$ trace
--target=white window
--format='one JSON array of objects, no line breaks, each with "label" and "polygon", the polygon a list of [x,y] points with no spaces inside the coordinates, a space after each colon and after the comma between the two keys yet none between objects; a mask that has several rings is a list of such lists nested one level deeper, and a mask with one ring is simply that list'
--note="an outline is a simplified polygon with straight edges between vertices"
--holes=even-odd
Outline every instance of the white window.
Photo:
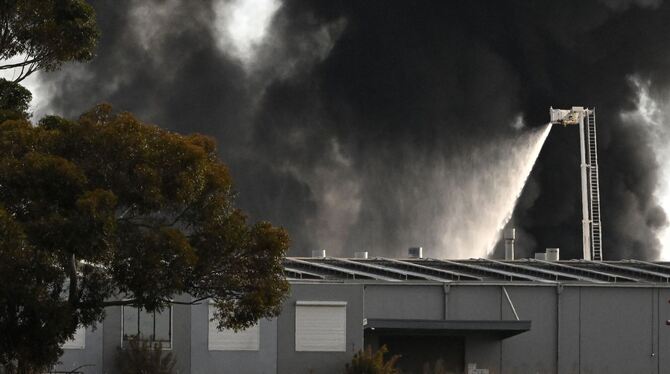
[{"label": "white window", "polygon": [[79,326],[76,330],[74,335],[72,339],[70,339],[63,344],[62,349],[85,349],[85,327]]},{"label": "white window", "polygon": [[217,330],[218,320],[211,321],[214,318],[215,306],[211,304],[209,305],[208,350],[238,351],[259,351],[260,332],[259,323],[244,330],[236,331],[228,329],[221,330]]},{"label": "white window", "polygon": [[129,306],[122,306],[122,320],[123,342],[137,338],[154,343],[159,343],[163,349],[171,349],[172,319],[172,307],[168,307],[161,312],[148,312],[140,308]]},{"label": "white window", "polygon": [[342,352],[346,351],[346,307],[347,303],[342,301],[296,301],[296,326],[295,337],[296,351],[335,351]]}]

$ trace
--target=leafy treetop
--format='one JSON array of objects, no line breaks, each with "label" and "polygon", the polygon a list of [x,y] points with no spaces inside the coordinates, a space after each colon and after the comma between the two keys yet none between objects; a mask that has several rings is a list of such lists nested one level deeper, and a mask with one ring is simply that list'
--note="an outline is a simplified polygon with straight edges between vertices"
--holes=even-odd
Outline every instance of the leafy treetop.
[{"label": "leafy treetop", "polygon": [[19,72],[15,79],[17,83],[39,69],[53,70],[59,67],[62,63],[72,61],[86,61],[92,58],[99,34],[96,24],[94,9],[85,0],[3,0],[0,4],[0,61],[5,60],[0,66],[0,70],[17,68]]},{"label": "leafy treetop", "polygon": [[4,79],[0,78],[0,122],[9,119],[27,118],[28,116],[29,105],[32,98],[31,92],[19,84],[15,82],[8,81]]},{"label": "leafy treetop", "polygon": [[267,222],[249,224],[244,214],[234,207],[231,179],[227,167],[218,160],[214,140],[201,135],[183,136],[143,123],[128,113],[114,114],[108,105],[101,105],[74,121],[52,116],[43,118],[36,127],[24,119],[5,120],[0,126],[0,284],[0,364],[23,358],[46,364],[54,361],[61,352],[57,345],[73,334],[77,325],[88,325],[103,317],[104,307],[112,305],[134,305],[150,310],[160,310],[169,305],[174,294],[190,294],[194,301],[213,299],[221,327],[244,328],[263,318],[277,315],[289,286],[283,274],[282,260],[289,246],[286,231]]}]

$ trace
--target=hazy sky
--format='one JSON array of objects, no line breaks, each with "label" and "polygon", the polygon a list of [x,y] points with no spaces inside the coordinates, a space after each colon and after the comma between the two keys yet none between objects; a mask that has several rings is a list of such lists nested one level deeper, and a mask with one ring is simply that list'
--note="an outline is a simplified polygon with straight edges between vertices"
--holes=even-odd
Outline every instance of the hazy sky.
[{"label": "hazy sky", "polygon": [[[364,249],[375,255],[397,255],[413,244],[432,249],[445,244],[438,239],[451,206],[470,200],[453,192],[467,176],[449,165],[479,165],[478,154],[507,155],[509,140],[547,122],[549,106],[569,108],[574,105],[597,107],[605,259],[670,257],[670,242],[665,211],[670,208],[670,153],[667,118],[670,108],[670,4],[652,0],[497,1],[429,2],[385,1],[284,0],[138,1],[93,1],[102,35],[96,58],[90,63],[32,77],[26,84],[35,94],[35,117],[51,112],[73,117],[101,101],[111,102],[118,110],[130,110],[146,121],[180,132],[201,132],[218,138],[222,159],[230,165],[235,178],[239,204],[255,219],[268,219],[289,229],[293,240],[292,255],[304,254],[318,248],[345,255]],[[560,128],[552,130],[511,219],[518,230],[520,255],[548,247],[561,247],[562,257],[575,257],[581,254],[578,131]],[[491,207],[482,194],[463,219],[474,220]],[[476,166],[469,175],[491,172]],[[459,250],[442,247],[447,256]],[[494,189],[497,182],[483,178]]]}]

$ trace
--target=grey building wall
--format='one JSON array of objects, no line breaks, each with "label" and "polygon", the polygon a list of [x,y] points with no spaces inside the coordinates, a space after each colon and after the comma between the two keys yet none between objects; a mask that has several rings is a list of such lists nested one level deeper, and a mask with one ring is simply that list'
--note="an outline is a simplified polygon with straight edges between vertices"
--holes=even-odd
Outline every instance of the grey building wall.
[{"label": "grey building wall", "polygon": [[193,307],[191,313],[191,374],[208,374],[212,373],[231,374],[273,374],[277,372],[277,319],[261,320],[259,328],[260,338],[258,351],[209,351],[208,346],[209,316],[207,303],[202,303]]},{"label": "grey building wall", "polygon": [[[490,370],[490,374],[501,373],[527,373],[531,374],[558,373],[670,373],[670,327],[664,324],[670,317],[670,289],[646,287],[594,286],[546,286],[534,284],[521,286],[504,285],[520,319],[532,321],[531,331],[502,340],[490,334],[471,334],[465,338],[465,361]],[[452,285],[444,295],[441,286],[380,284],[365,286],[366,318],[478,320],[515,320],[511,306],[504,294],[502,285]],[[368,334],[370,343],[375,343],[375,337]],[[444,307],[448,314],[443,317]]]},{"label": "grey building wall", "polygon": [[57,371],[72,371],[76,369],[85,374],[101,373],[103,369],[103,346],[102,342],[104,333],[102,323],[86,328],[85,336],[84,349],[64,349],[64,353],[61,357],[60,362],[62,362],[53,369]]},{"label": "grey building wall", "polygon": [[[531,331],[499,341],[487,336],[470,336],[466,338],[466,363],[476,363],[478,368],[487,368],[492,373],[581,373],[670,373],[670,327],[665,325],[665,320],[670,318],[670,289],[638,287],[610,287],[588,286],[573,287],[539,286],[505,286],[521,320],[532,320]],[[468,300],[480,300],[479,306],[471,314],[477,318],[492,317],[496,308],[491,301],[498,300],[499,319],[507,320],[515,318],[503,292],[496,298],[494,290],[502,290],[502,286],[490,286],[452,287],[450,317],[457,319],[468,319],[468,315],[452,313],[455,307],[460,311],[466,309]],[[481,311],[482,305],[489,311]]]},{"label": "grey building wall", "polygon": [[365,318],[417,319],[438,320],[443,319],[444,315],[444,298],[443,287],[440,285],[427,285],[367,285],[364,287],[365,293]]},{"label": "grey building wall", "polygon": [[[557,289],[553,287],[505,287],[520,319],[533,321],[530,331],[501,341],[501,362],[499,366],[503,372],[518,373],[530,372],[549,373],[556,373],[556,349],[557,345],[556,332],[556,305]],[[501,310],[501,320],[507,320],[516,319],[504,295]]]},{"label": "grey building wall", "polygon": [[448,319],[457,320],[501,320],[501,307],[508,307],[502,304],[501,286],[451,286],[448,295]]},{"label": "grey building wall", "polygon": [[[353,354],[364,346],[363,318],[478,320],[511,320],[516,318],[500,284],[464,283],[448,286],[436,283],[390,283],[378,282],[356,283],[321,283],[295,282],[280,316],[273,320],[261,321],[260,350],[256,352],[208,351],[208,305],[173,305],[173,353],[177,356],[179,373],[278,373],[282,374],[321,373],[340,373]],[[503,285],[521,320],[532,320],[531,331],[502,340],[493,334],[468,334],[464,341],[464,361],[490,370],[490,374],[601,373],[670,373],[670,327],[664,323],[670,319],[670,289],[661,286],[571,285],[564,286],[516,283]],[[295,306],[297,300],[347,301],[346,352],[295,352]],[[73,368],[85,363],[94,363],[96,367],[83,369],[87,373],[117,373],[114,358],[121,341],[121,307],[108,308],[106,320],[96,331],[87,330],[85,350],[68,350],[61,359],[63,368]],[[374,343],[374,337],[368,331],[369,343]]]},{"label": "grey building wall", "polygon": [[[364,292],[363,285],[359,284],[292,284],[291,295],[285,303],[282,312],[277,321],[278,346],[277,353],[277,374],[315,374],[338,373],[343,372],[346,363],[350,362],[352,355],[363,347]],[[295,347],[295,305],[297,300],[347,301],[346,314],[347,319],[346,338],[346,352],[296,352]]]},{"label": "grey building wall", "polygon": [[[578,342],[580,349],[579,360],[582,373],[618,372],[623,373],[653,373],[657,372],[655,349],[655,333],[657,326],[655,315],[655,290],[648,289],[581,288],[580,303],[577,311],[580,317],[580,337]],[[577,309],[574,305],[567,304],[566,307]]]},{"label": "grey building wall", "polygon": [[[177,374],[186,374],[190,373],[191,345],[191,335],[190,330],[191,310],[192,306],[188,305],[184,305],[174,304],[172,314],[172,346],[170,350],[175,357],[177,362],[176,369]],[[104,370],[100,373],[111,374],[119,374],[116,359],[122,339],[122,307],[117,306],[115,307],[110,307],[106,309],[106,316],[103,323],[105,333],[103,339],[103,364]],[[186,296],[180,296],[175,300],[182,301],[188,301],[191,299]]]}]

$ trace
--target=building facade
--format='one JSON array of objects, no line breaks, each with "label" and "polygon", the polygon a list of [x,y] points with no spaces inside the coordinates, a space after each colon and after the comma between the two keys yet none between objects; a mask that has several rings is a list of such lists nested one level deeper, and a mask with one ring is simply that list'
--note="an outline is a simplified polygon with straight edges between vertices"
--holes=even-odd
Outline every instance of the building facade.
[{"label": "building facade", "polygon": [[176,356],[178,373],[279,373],[283,374],[320,373],[341,373],[356,352],[368,345],[376,348],[386,344],[391,354],[401,354],[399,365],[405,373],[421,373],[426,364],[434,366],[438,359],[451,373],[670,373],[670,295],[670,264],[635,261],[604,262],[521,260],[512,261],[476,260],[289,258],[285,261],[285,272],[291,283],[291,293],[278,317],[241,332],[219,331],[211,320],[211,306],[205,302],[191,306],[175,304],[160,315],[148,314],[129,307],[110,307],[102,324],[84,330],[72,341],[67,343],[60,364],[54,371],[76,370],[82,373],[117,373],[115,358],[128,336],[137,334],[161,343]]}]

